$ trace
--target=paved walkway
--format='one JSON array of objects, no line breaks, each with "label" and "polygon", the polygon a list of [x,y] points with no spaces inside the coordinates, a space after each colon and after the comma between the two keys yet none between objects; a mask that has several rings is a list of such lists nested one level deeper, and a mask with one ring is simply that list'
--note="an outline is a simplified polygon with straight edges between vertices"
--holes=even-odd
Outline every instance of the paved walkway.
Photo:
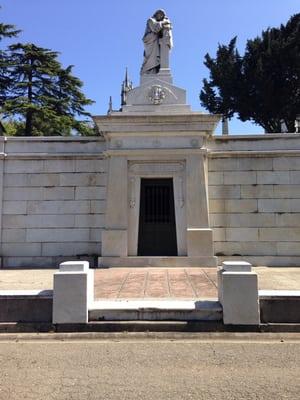
[{"label": "paved walkway", "polygon": [[123,299],[138,298],[206,298],[217,297],[217,280],[216,269],[212,268],[202,269],[198,268],[182,269],[145,268],[141,269],[135,268],[121,268],[123,269],[99,270],[95,271],[95,298]]},{"label": "paved walkway", "polygon": [[[216,268],[192,268],[184,269],[176,268],[172,269],[156,268],[148,268],[144,269],[132,268],[114,268],[112,269],[99,269],[95,270],[95,297],[99,299],[134,298],[183,298],[185,299],[217,297],[216,272]],[[11,270],[0,269],[0,290],[39,290],[52,289],[53,285],[53,275],[56,269],[22,269]],[[300,290],[300,267],[296,268],[277,268],[258,267],[254,268],[258,275],[259,289],[270,290]]]}]

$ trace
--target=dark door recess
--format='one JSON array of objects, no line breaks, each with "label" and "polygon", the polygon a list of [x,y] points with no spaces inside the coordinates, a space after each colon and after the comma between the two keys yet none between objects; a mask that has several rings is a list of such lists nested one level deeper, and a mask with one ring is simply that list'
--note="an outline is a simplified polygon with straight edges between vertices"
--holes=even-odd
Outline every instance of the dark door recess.
[{"label": "dark door recess", "polygon": [[141,179],[140,211],[138,245],[138,256],[177,256],[176,224],[175,223],[174,197],[173,186],[173,179],[169,178],[157,179]]}]

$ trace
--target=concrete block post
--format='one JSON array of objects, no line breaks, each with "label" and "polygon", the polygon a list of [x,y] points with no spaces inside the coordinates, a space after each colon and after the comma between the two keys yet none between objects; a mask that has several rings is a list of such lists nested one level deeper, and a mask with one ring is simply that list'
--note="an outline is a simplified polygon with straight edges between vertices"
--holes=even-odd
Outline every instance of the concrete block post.
[{"label": "concrete block post", "polygon": [[219,300],[223,308],[223,320],[224,324],[243,325],[259,325],[260,321],[257,274],[252,271],[251,264],[241,261],[227,261],[222,263],[222,266],[218,270],[218,290]]},{"label": "concrete block post", "polygon": [[94,271],[89,268],[89,262],[85,261],[69,261],[60,264],[60,270],[54,274],[53,305],[53,324],[76,323],[88,323],[88,309],[94,299]]}]

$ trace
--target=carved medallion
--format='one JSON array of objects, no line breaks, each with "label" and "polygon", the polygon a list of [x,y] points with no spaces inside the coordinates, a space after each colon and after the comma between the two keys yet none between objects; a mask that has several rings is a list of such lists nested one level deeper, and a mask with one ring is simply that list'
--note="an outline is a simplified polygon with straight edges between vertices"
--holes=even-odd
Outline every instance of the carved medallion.
[{"label": "carved medallion", "polygon": [[150,88],[148,96],[153,105],[158,105],[162,103],[166,96],[166,93],[165,88],[159,85],[154,85]]}]

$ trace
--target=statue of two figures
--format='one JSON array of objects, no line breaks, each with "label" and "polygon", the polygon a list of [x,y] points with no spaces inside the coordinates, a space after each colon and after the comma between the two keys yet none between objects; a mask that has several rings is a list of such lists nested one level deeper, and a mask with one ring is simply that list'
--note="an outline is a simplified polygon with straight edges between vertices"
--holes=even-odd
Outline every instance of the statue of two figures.
[{"label": "statue of two figures", "polygon": [[141,75],[148,74],[157,74],[162,69],[169,69],[169,53],[173,45],[172,36],[172,25],[164,10],[161,9],[156,11],[152,17],[148,19],[144,36],[143,35],[144,49],[144,59],[141,70]]}]

